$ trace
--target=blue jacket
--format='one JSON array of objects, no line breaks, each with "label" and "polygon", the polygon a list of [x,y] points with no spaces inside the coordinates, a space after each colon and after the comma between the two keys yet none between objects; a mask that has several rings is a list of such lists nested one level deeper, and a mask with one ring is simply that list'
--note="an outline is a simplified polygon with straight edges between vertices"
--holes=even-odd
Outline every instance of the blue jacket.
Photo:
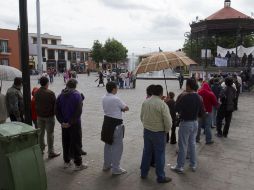
[{"label": "blue jacket", "polygon": [[56,104],[56,108],[55,113],[56,111],[56,117],[60,124],[61,123],[68,123],[71,125],[73,125],[77,123],[77,122],[81,122],[81,116],[82,112],[83,100],[81,95],[78,91],[74,89],[69,89],[67,88],[62,91],[62,93],[57,97]]}]

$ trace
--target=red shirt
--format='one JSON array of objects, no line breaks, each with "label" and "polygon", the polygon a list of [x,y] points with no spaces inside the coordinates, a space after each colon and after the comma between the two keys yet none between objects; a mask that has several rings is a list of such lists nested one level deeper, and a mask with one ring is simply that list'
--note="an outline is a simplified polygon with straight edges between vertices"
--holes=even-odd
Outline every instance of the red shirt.
[{"label": "red shirt", "polygon": [[213,92],[212,92],[210,87],[208,83],[206,82],[205,81],[202,85],[201,89],[198,92],[198,93],[203,99],[203,101],[205,109],[206,112],[210,113],[212,112],[212,108],[214,107],[218,107],[218,103],[216,97]]}]

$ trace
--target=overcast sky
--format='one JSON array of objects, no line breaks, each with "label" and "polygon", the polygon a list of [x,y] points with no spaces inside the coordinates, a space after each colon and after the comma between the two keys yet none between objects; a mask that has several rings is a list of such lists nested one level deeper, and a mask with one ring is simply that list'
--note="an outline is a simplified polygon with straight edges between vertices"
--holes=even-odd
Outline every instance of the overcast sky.
[{"label": "overcast sky", "polygon": [[[63,43],[80,47],[91,48],[94,40],[98,40],[104,43],[107,38],[113,37],[123,43],[129,49],[129,54],[133,53],[137,54],[142,53],[146,53],[152,51],[158,51],[158,47],[165,51],[170,51],[182,48],[184,41],[184,33],[190,31],[189,23],[196,19],[196,15],[201,19],[205,18],[224,7],[224,0],[41,0],[41,27],[42,33],[48,33],[62,36]],[[0,0],[0,28],[16,29],[19,24],[19,19],[18,0]],[[248,15],[254,12],[254,0],[232,0],[232,7]],[[28,8],[29,32],[36,32],[36,0],[28,0]]]}]

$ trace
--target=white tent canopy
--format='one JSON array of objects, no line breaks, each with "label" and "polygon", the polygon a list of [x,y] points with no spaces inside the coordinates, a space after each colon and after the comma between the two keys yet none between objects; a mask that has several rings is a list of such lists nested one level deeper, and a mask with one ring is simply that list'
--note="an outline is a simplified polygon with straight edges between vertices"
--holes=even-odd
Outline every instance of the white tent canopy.
[{"label": "white tent canopy", "polygon": [[[245,47],[241,45],[242,46],[238,46],[237,51],[238,51],[237,53],[238,57],[243,57],[243,56],[245,52],[247,56],[252,53],[254,56],[254,47],[245,48]],[[236,52],[236,48],[228,49],[218,46],[217,47],[217,55],[219,55],[220,53],[221,57],[225,57],[228,51],[231,53],[232,53],[232,50],[235,54]]]}]

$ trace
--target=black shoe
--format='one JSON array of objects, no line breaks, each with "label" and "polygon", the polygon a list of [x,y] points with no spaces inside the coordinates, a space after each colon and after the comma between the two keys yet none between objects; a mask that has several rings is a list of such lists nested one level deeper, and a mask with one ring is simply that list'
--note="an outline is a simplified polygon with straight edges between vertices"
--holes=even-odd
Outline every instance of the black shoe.
[{"label": "black shoe", "polygon": [[140,178],[144,180],[145,179],[147,179],[147,176],[142,176],[141,174]]},{"label": "black shoe", "polygon": [[171,144],[174,145],[172,144],[177,144],[177,141],[174,141],[169,143]]},{"label": "black shoe", "polygon": [[160,183],[168,183],[172,181],[172,179],[168,177],[166,177],[162,180],[157,182]]},{"label": "black shoe", "polygon": [[54,152],[52,154],[51,152],[48,156],[49,160],[50,159],[57,157],[61,155],[61,152],[56,152],[58,153]]},{"label": "black shoe", "polygon": [[209,141],[211,142],[206,142],[206,145],[209,145],[214,144],[214,141]]},{"label": "black shoe", "polygon": [[220,138],[222,137],[222,134],[218,133],[215,135]]},{"label": "black shoe", "polygon": [[87,156],[87,152],[85,152],[85,151],[81,149],[81,155],[85,156],[86,154]]},{"label": "black shoe", "polygon": [[227,134],[223,134],[223,137],[226,138],[227,138]]}]

